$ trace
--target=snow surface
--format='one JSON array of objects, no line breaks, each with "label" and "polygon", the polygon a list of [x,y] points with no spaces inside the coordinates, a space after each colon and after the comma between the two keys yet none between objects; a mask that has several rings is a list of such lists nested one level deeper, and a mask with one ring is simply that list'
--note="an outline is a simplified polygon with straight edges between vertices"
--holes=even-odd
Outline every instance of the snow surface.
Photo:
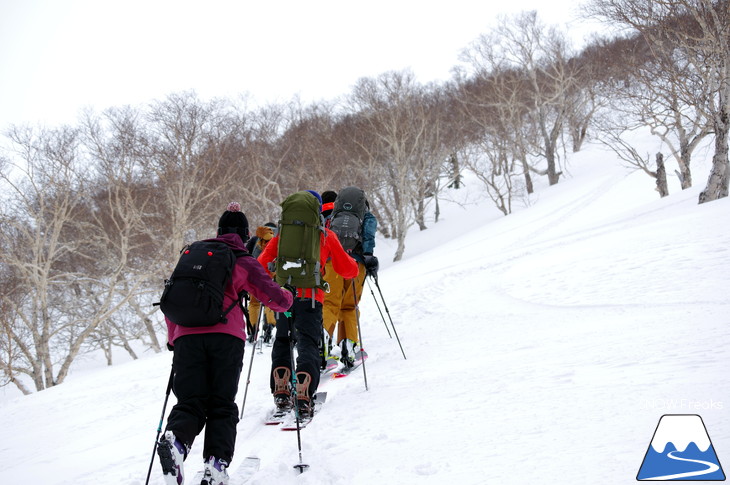
[{"label": "snow surface", "polygon": [[[441,201],[441,221],[408,236],[404,261],[391,264],[392,242],[379,239],[376,251],[381,261],[380,284],[407,358],[388,334],[367,284],[361,308],[363,343],[370,356],[366,363],[367,391],[362,372],[321,385],[330,393],[324,409],[301,435],[303,461],[311,466],[302,476],[292,467],[299,462],[296,434],[260,424],[273,402],[268,392],[269,348],[254,357],[251,381],[232,469],[246,456],[260,456],[261,464],[252,484],[633,484],[660,417],[665,414],[701,414],[721,463],[730,463],[730,384],[727,378],[730,337],[728,289],[730,278],[730,198],[698,206],[697,197],[708,176],[707,162],[694,164],[696,188],[681,192],[672,178],[671,196],[660,200],[646,174],[628,171],[608,153],[590,147],[569,160],[570,176],[552,188],[543,187],[526,206],[505,218],[487,201],[474,202],[480,191],[475,185],[449,194],[453,202]],[[0,466],[6,479],[39,484],[143,484],[147,474],[173,354],[164,353],[108,367],[90,361],[78,365],[65,384],[33,395],[17,397],[6,388],[0,403]],[[191,477],[201,463],[202,439],[198,439],[186,464]],[[240,407],[251,354],[248,346],[238,399]],[[151,484],[164,483],[155,460]]]}]

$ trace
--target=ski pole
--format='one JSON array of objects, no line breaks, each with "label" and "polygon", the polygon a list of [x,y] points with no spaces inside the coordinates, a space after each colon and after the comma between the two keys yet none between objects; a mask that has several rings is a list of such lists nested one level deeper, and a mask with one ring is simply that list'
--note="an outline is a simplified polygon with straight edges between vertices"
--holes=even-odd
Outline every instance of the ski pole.
[{"label": "ski pole", "polygon": [[[359,316],[358,300],[356,292],[356,287],[355,280],[354,277],[351,281],[352,288],[355,308],[355,313],[358,331],[358,335],[360,346],[361,354],[363,351],[363,344],[361,328]],[[368,387],[366,371],[365,360],[366,360],[364,354],[360,357],[362,357],[362,364],[365,388],[368,392]]]},{"label": "ski pole", "polygon": [[302,473],[310,466],[303,463],[302,458],[301,431],[296,386],[297,388],[297,379],[295,370],[294,351],[294,320],[291,310],[289,312],[285,312],[289,325],[290,366],[293,397],[294,397],[294,411],[296,424],[299,464],[293,466],[296,468]]},{"label": "ski pole", "polygon": [[384,323],[387,332],[390,338],[392,339],[392,335],[386,321],[381,309],[378,301],[369,282],[366,277],[366,280],[371,293],[382,320]]},{"label": "ski pole", "polygon": [[[244,418],[243,417],[247,396],[247,394],[250,382],[253,362],[254,357],[255,353],[255,343],[254,348],[251,352],[251,356],[245,388],[242,405],[241,408],[240,419]],[[258,315],[257,322],[255,329],[255,338],[254,343],[258,340],[259,323],[263,308],[263,304],[260,304]]]},{"label": "ski pole", "polygon": [[394,324],[392,319],[387,305],[383,296],[382,290],[379,285],[377,276],[374,277],[376,287],[377,287],[385,309],[389,319],[397,340],[400,348],[403,355],[404,359],[408,360],[407,359],[402,346]]},{"label": "ski pole", "polygon": [[162,411],[157,431],[151,459],[148,471],[146,480],[145,485],[148,485],[154,460],[154,458],[160,434],[162,430],[162,426],[165,414],[166,407],[168,402],[169,396],[173,386],[174,372],[174,368],[171,368],[171,370],[167,387]]},{"label": "ski pole", "polygon": [[[257,330],[252,323],[248,312],[250,295],[245,291],[241,301],[241,308],[244,316],[244,320],[246,324],[246,329],[248,333],[249,329],[253,332],[253,335],[257,335],[258,328]],[[255,325],[258,326],[258,320]],[[255,344],[255,340],[253,343]],[[248,334],[247,339],[248,341]]]}]

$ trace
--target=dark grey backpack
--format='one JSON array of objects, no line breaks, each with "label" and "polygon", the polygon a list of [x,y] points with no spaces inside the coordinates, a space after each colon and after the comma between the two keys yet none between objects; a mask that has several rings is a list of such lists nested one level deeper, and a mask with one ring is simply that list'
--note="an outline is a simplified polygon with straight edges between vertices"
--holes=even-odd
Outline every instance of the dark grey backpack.
[{"label": "dark grey backpack", "polygon": [[329,223],[329,228],[336,234],[344,249],[349,252],[361,250],[362,246],[362,228],[365,214],[367,209],[365,193],[359,188],[354,186],[350,186],[343,189],[339,192],[334,203],[334,208]]}]

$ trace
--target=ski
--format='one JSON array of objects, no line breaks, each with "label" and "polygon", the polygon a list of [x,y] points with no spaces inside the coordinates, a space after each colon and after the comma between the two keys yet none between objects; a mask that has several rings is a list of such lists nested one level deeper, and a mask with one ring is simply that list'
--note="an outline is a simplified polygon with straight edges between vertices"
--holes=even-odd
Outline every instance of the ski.
[{"label": "ski", "polygon": [[[260,463],[260,459],[256,457],[246,457],[238,467],[235,472],[229,474],[230,485],[245,485],[259,469]],[[197,485],[216,485],[208,482],[209,478],[205,478],[204,471],[198,471],[195,475],[191,483]]]},{"label": "ski", "polygon": [[326,360],[324,369],[321,370],[321,375],[326,375],[337,369],[339,362],[338,358],[331,356]]},{"label": "ski", "polygon": [[277,425],[282,423],[287,420],[287,417],[293,412],[293,408],[290,407],[285,409],[281,409],[275,408],[274,410],[270,411],[265,420],[265,425]]},{"label": "ski", "polygon": [[334,379],[346,377],[353,371],[362,365],[363,361],[367,359],[368,357],[367,353],[363,350],[355,353],[355,361],[351,367],[344,367],[339,371],[334,373],[332,378]]},{"label": "ski", "polygon": [[[327,392],[320,391],[315,394],[314,401],[314,406],[312,416],[308,418],[299,418],[299,429],[304,429],[312,420],[322,407],[327,398]],[[283,431],[297,431],[297,426],[296,417],[292,411],[290,419],[280,428]]]}]

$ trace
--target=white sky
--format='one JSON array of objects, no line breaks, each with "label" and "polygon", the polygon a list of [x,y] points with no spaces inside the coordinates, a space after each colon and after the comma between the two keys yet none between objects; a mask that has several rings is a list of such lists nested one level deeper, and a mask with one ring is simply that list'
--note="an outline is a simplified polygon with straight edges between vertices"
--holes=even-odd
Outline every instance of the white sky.
[{"label": "white sky", "polygon": [[218,96],[233,99],[248,92],[253,102],[264,103],[289,100],[298,93],[305,102],[334,98],[348,93],[360,77],[373,77],[390,70],[412,69],[420,82],[445,80],[458,62],[458,53],[493,24],[496,14],[537,9],[545,24],[569,24],[572,32],[591,29],[576,19],[575,2],[550,2],[547,10],[543,0],[512,0],[506,5],[488,1],[372,0],[365,2],[327,0],[293,1],[208,0],[204,2],[185,0],[0,0],[0,130],[12,123],[75,123],[82,107],[89,106],[99,109],[127,104],[143,104],[178,91],[193,89],[203,98]]}]

